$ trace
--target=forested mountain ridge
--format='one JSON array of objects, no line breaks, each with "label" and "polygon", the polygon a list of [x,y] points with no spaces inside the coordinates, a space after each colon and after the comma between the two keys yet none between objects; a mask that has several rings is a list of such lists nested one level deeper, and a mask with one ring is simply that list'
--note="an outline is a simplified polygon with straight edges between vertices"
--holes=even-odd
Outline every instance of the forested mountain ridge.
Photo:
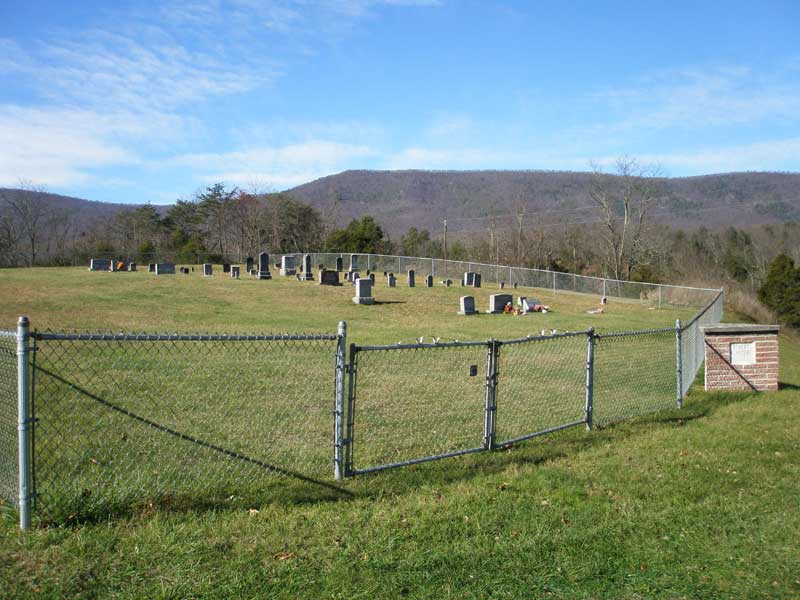
[{"label": "forested mountain ridge", "polygon": [[[321,178],[286,191],[293,197],[335,216],[339,224],[366,213],[374,215],[390,233],[400,233],[411,227],[438,230],[445,217],[454,232],[484,229],[492,213],[505,224],[523,213],[527,223],[534,225],[585,223],[597,215],[590,194],[595,174],[587,172],[527,171],[378,171],[354,170]],[[652,208],[653,221],[681,227],[704,225],[710,227],[772,223],[800,219],[800,173],[741,172],[678,178],[657,178],[651,181],[657,187],[656,200]]]}]

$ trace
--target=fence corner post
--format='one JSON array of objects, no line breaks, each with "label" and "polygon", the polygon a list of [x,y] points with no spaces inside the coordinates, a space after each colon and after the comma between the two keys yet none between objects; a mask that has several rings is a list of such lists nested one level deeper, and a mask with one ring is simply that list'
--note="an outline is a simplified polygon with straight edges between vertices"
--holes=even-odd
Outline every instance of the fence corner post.
[{"label": "fence corner post", "polygon": [[344,475],[343,455],[344,451],[344,427],[346,368],[346,322],[340,321],[338,325],[337,337],[335,391],[334,424],[334,476],[336,480],[341,480]]},{"label": "fence corner post", "polygon": [[678,409],[682,409],[683,399],[683,385],[682,362],[682,331],[680,319],[677,319],[675,324],[676,346],[676,362],[677,388],[677,405]]},{"label": "fence corner post", "polygon": [[593,389],[594,357],[595,332],[593,327],[587,331],[587,350],[586,373],[585,417],[586,429],[591,432],[593,425]]},{"label": "fence corner post", "polygon": [[31,486],[30,477],[31,473],[30,438],[30,383],[29,338],[30,322],[27,316],[21,316],[18,321],[17,332],[17,348],[18,420],[18,464],[19,508],[20,530],[28,530],[31,525]]}]

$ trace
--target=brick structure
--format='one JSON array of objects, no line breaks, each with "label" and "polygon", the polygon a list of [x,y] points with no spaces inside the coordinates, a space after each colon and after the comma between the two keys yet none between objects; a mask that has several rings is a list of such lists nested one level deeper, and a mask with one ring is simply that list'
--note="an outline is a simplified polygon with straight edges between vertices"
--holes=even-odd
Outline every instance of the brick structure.
[{"label": "brick structure", "polygon": [[777,390],[779,361],[778,335],[779,327],[775,325],[721,324],[702,328],[705,342],[705,390],[733,390],[758,391]]}]

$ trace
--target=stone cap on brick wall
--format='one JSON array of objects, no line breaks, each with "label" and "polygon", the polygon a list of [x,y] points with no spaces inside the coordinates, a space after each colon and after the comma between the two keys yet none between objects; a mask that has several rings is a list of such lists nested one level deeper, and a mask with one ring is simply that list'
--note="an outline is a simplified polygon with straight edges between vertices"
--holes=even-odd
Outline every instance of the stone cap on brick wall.
[{"label": "stone cap on brick wall", "polygon": [[726,324],[722,323],[716,325],[700,327],[705,334],[734,334],[738,335],[745,334],[778,334],[780,326],[776,325],[748,324]]}]

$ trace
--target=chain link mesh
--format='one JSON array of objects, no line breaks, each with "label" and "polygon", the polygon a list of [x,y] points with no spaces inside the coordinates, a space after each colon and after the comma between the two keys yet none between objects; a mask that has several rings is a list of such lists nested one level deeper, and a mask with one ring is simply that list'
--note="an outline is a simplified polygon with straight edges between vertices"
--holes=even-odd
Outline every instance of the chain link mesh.
[{"label": "chain link mesh", "polygon": [[723,315],[723,297],[720,293],[712,302],[683,328],[681,332],[681,371],[682,391],[684,395],[688,392],[704,362],[705,356],[704,334],[702,330],[704,326],[717,324],[721,322]]},{"label": "chain link mesh", "polygon": [[594,367],[593,422],[599,426],[661,410],[675,408],[677,399],[676,354],[676,337],[674,328],[660,330],[600,335],[595,337]]},{"label": "chain link mesh", "polygon": [[72,336],[65,339],[50,339],[38,333],[35,367],[35,452],[37,508],[53,519],[112,511],[165,496],[225,499],[255,494],[274,476],[330,479],[333,467],[331,425],[334,397],[335,337],[269,340],[244,338],[189,340],[136,336]]},{"label": "chain link mesh", "polygon": [[418,346],[413,348],[391,348],[375,350],[362,350],[357,353],[355,397],[351,418],[354,422],[351,464],[358,471],[478,448],[483,445],[486,371],[488,346],[484,343],[469,345]]},{"label": "chain link mesh", "polygon": [[516,343],[503,343],[499,351],[496,422],[496,444],[500,445],[552,429],[585,421],[587,334],[529,340]]},{"label": "chain link mesh", "polygon": [[0,498],[12,505],[16,504],[18,493],[18,455],[17,432],[17,364],[16,331],[0,331]]}]

